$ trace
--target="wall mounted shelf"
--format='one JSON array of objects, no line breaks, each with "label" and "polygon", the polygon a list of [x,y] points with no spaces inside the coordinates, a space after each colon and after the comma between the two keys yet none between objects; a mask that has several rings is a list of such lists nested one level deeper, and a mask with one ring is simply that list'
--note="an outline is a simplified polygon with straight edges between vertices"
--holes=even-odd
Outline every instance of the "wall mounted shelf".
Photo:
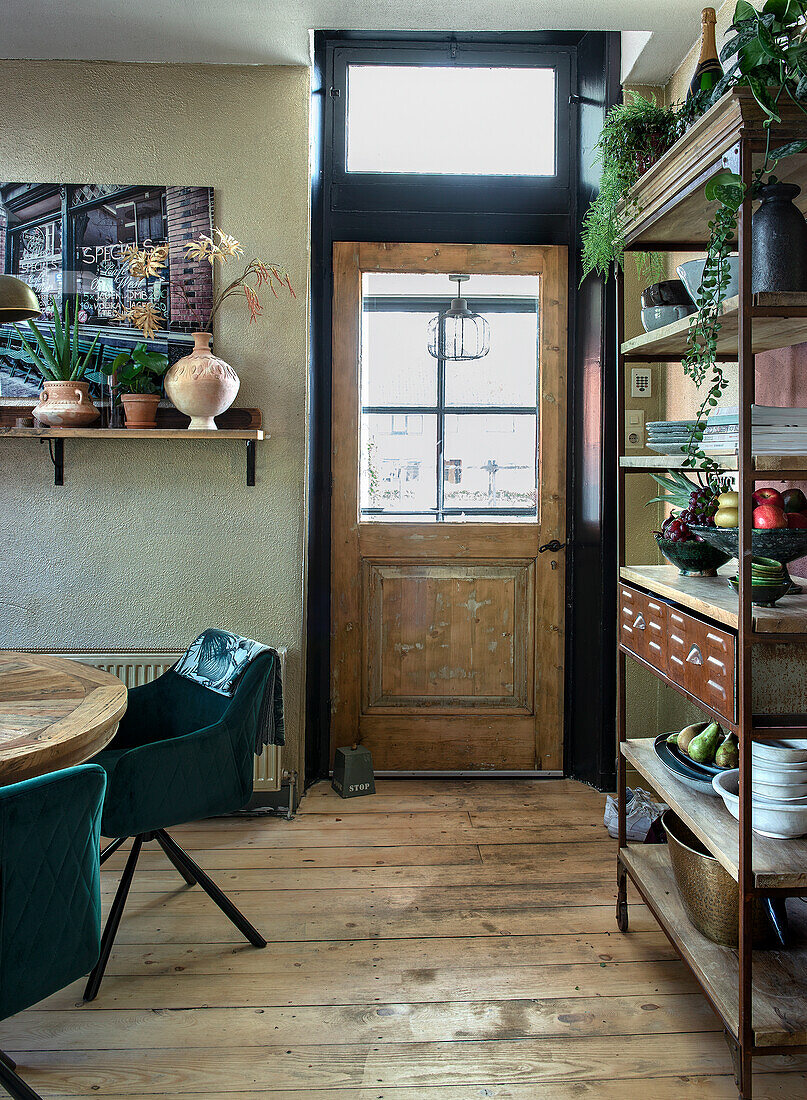
[{"label": "wall mounted shelf", "polygon": [[188,423],[189,419],[173,409],[159,409],[157,426],[153,429],[41,427],[17,427],[15,422],[18,417],[30,416],[32,410],[27,406],[1,406],[0,411],[0,439],[30,439],[48,443],[54,470],[54,485],[64,485],[64,442],[69,439],[108,440],[175,440],[179,441],[202,440],[217,442],[241,440],[246,442],[246,485],[255,486],[255,443],[268,437],[261,427],[261,412],[257,409],[230,409],[216,420],[221,424],[217,431],[189,429],[181,426],[181,421]]}]

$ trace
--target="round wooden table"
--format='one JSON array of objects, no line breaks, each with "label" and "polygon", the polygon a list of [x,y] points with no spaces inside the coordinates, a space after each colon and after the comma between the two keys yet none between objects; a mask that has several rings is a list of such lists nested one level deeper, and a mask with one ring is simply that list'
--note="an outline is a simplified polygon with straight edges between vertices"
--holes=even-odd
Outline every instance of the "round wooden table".
[{"label": "round wooden table", "polygon": [[65,658],[0,650],[0,786],[9,784],[86,761],[103,748],[113,737],[127,704],[127,688],[120,679],[108,673]]}]

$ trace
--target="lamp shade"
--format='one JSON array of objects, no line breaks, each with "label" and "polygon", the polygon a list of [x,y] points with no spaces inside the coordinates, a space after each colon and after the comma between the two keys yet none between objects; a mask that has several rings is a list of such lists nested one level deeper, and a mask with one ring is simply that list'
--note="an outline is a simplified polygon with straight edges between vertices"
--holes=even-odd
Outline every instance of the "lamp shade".
[{"label": "lamp shade", "polygon": [[449,279],[457,283],[457,295],[451,302],[450,308],[432,318],[428,325],[427,350],[432,357],[452,361],[467,361],[480,359],[488,354],[490,338],[489,324],[485,318],[469,309],[467,302],[460,293],[462,283],[470,277],[466,275],[450,275]]},{"label": "lamp shade", "polygon": [[0,274],[0,324],[39,317],[42,312],[35,293],[27,284],[13,276]]}]

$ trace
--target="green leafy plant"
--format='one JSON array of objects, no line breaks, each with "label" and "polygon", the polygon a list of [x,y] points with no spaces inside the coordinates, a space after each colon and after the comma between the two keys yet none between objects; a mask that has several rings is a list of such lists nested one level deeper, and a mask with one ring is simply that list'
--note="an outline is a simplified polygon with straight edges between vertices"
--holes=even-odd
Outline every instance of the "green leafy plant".
[{"label": "green leafy plant", "polygon": [[53,347],[47,341],[34,320],[28,319],[28,324],[35,337],[37,347],[36,350],[20,332],[20,339],[32,362],[45,381],[80,381],[84,376],[98,340],[98,334],[86,354],[82,356],[79,347],[79,334],[80,326],[77,318],[71,319],[69,302],[65,303],[63,317],[60,317],[55,298],[51,298],[54,314]]},{"label": "green leafy plant", "polygon": [[645,504],[661,503],[668,504],[672,509],[680,511],[685,510],[690,506],[693,492],[698,492],[705,497],[707,490],[714,499],[721,493],[727,491],[731,485],[731,479],[723,474],[716,475],[711,473],[703,474],[696,472],[695,480],[683,472],[672,470],[666,475],[649,474],[661,489],[660,494],[649,499]]},{"label": "green leafy plant", "polygon": [[168,357],[163,353],[148,350],[144,343],[138,343],[133,349],[121,351],[110,363],[102,364],[98,373],[87,376],[93,381],[108,382],[111,376],[119,393],[158,394],[162,391],[161,379],[168,368]]},{"label": "green leafy plant", "polygon": [[[656,104],[655,100],[631,92],[630,100],[612,107],[607,116],[595,150],[603,168],[599,192],[586,213],[581,230],[583,280],[592,271],[608,279],[615,265],[624,266],[624,224],[628,211],[623,205],[630,189],[644,172],[673,144],[679,135],[679,123],[674,110]],[[661,258],[655,254],[636,254],[640,275],[649,282],[663,277]]]}]

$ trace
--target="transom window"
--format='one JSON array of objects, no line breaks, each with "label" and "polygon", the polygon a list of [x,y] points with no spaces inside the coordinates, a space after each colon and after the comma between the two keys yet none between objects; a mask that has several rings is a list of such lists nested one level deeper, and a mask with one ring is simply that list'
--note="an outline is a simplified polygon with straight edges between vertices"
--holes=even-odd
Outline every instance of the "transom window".
[{"label": "transom window", "polygon": [[347,172],[507,176],[551,176],[555,175],[556,113],[556,70],[551,67],[505,67],[384,64],[349,64],[348,69],[347,134]]},{"label": "transom window", "polygon": [[431,356],[428,351],[428,319],[447,308],[456,291],[445,275],[367,273],[363,276],[360,505],[363,519],[415,519],[439,522],[464,520],[533,519],[537,516],[538,454],[538,276],[472,275],[462,288],[471,310],[484,316],[490,327],[490,351],[482,359],[458,362]]}]

